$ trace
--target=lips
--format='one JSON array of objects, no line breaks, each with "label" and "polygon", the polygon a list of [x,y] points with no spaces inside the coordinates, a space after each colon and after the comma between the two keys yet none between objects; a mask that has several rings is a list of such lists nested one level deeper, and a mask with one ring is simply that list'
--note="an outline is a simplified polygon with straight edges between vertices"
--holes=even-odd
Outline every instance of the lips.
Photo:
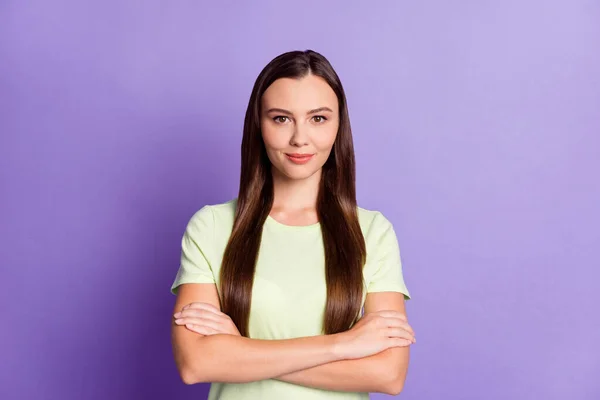
[{"label": "lips", "polygon": [[311,160],[314,155],[315,154],[311,154],[291,153],[286,153],[286,157],[291,161],[297,164],[304,164]]}]

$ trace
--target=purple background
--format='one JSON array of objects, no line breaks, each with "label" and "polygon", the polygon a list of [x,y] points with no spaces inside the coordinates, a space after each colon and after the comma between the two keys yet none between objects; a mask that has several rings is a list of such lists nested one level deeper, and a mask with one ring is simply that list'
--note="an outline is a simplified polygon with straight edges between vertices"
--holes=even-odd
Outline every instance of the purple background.
[{"label": "purple background", "polygon": [[207,385],[184,386],[178,378],[171,353],[169,325],[174,298],[168,291],[178,267],[180,238],[188,218],[204,204],[227,201],[237,195],[242,120],[254,80],[267,61],[287,50],[312,48],[328,57],[340,75],[347,92],[357,155],[359,205],[382,211],[396,225],[408,285],[413,296],[407,308],[419,341],[413,348],[409,376],[401,398],[415,400],[461,399],[600,399],[599,233],[600,215],[600,4],[596,1],[391,1],[349,6],[347,2],[283,2],[99,1],[1,1],[0,5],[0,395],[0,399],[203,399]]}]

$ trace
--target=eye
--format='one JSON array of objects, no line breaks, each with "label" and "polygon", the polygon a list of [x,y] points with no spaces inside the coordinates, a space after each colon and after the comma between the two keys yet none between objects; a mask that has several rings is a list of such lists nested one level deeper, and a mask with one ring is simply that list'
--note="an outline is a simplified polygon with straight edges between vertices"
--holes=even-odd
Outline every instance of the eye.
[{"label": "eye", "polygon": [[276,116],[272,119],[277,123],[281,124],[285,123],[288,118],[289,117],[283,116]]},{"label": "eye", "polygon": [[319,115],[313,117],[314,122],[318,123],[319,124],[324,122],[328,119],[326,117]]}]

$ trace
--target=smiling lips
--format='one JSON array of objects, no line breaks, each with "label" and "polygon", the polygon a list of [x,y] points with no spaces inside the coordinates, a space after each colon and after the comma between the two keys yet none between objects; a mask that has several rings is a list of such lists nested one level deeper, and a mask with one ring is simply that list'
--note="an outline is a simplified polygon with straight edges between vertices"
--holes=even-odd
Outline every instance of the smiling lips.
[{"label": "smiling lips", "polygon": [[305,164],[311,160],[314,155],[315,154],[310,154],[290,153],[285,153],[286,157],[291,161],[296,164]]}]

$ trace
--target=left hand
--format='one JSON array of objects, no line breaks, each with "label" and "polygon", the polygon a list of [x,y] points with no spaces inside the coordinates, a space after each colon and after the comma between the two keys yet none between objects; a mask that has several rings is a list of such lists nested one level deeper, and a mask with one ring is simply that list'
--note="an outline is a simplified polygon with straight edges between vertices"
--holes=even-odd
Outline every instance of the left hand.
[{"label": "left hand", "polygon": [[241,336],[237,328],[229,316],[211,304],[200,302],[194,302],[183,307],[181,312],[174,314],[176,325],[185,325],[187,329],[203,335],[226,334]]}]

